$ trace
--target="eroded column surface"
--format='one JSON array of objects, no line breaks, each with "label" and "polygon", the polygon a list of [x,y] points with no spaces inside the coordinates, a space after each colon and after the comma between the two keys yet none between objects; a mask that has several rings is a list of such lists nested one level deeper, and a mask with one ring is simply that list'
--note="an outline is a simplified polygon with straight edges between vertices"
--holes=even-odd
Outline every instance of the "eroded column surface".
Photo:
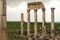
[{"label": "eroded column surface", "polygon": [[0,0],[0,40],[1,40],[1,16],[3,13],[3,2],[4,1]]},{"label": "eroded column surface", "polygon": [[56,8],[51,8],[51,37],[55,36],[54,35],[54,9]]},{"label": "eroded column surface", "polygon": [[0,40],[1,38],[1,14],[0,16]]},{"label": "eroded column surface", "polygon": [[27,34],[28,40],[32,40],[30,38],[30,9],[27,9],[27,18],[28,16],[27,21]]},{"label": "eroded column surface", "polygon": [[6,23],[7,25],[6,20],[6,16],[3,16],[2,14],[1,19],[1,40],[7,40],[6,33],[7,29],[6,31]]},{"label": "eroded column surface", "polygon": [[38,32],[37,31],[37,9],[34,9],[34,37],[36,37]]},{"label": "eroded column surface", "polygon": [[43,6],[42,11],[42,36],[45,36],[46,35],[46,31],[45,20],[45,8]]},{"label": "eroded column surface", "polygon": [[6,0],[2,0],[3,5],[2,3],[3,7],[2,9],[3,9],[2,13],[3,12],[1,16],[1,40],[7,40],[6,28],[6,23],[7,25],[6,20]]},{"label": "eroded column surface", "polygon": [[24,17],[23,19],[23,13],[21,13],[21,36],[23,36],[24,30],[24,25],[23,27],[24,23],[24,19],[23,21]]}]

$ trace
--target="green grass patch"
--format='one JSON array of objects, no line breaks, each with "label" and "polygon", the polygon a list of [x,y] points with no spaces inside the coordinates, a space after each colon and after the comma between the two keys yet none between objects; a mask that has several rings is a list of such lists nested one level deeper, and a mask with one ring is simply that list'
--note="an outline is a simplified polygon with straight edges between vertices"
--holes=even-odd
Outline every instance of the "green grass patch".
[{"label": "green grass patch", "polygon": [[[16,31],[21,29],[21,23],[19,22],[7,22],[7,30],[8,36],[13,36],[11,35],[16,34]],[[49,33],[51,27],[51,23],[47,23],[45,24],[46,26],[46,31]],[[54,27],[55,25],[55,30],[58,31],[60,31],[60,23],[55,23]],[[43,23],[39,22],[37,24],[38,28],[37,26],[39,33],[42,29],[40,28],[42,28],[42,24]],[[25,30],[24,34],[27,35],[27,24],[28,23],[24,22],[24,32]],[[33,33],[34,31],[34,23],[32,22],[30,22],[30,29]],[[7,40],[15,40],[11,38],[10,38]],[[19,32],[19,34],[20,34],[20,33]]]},{"label": "green grass patch", "polygon": [[[7,22],[7,30],[11,30],[15,29],[16,30],[20,30],[21,26],[21,23],[19,22]],[[55,29],[58,30],[60,29],[60,23],[55,23]],[[42,27],[42,23],[40,22],[37,23],[38,27],[37,26],[38,30],[39,31]],[[33,32],[34,28],[34,23],[32,22],[30,22],[30,28]],[[45,26],[46,24],[46,28],[47,30],[51,28],[51,23],[46,23]],[[24,30],[27,30],[27,24],[28,23],[24,22]]]}]

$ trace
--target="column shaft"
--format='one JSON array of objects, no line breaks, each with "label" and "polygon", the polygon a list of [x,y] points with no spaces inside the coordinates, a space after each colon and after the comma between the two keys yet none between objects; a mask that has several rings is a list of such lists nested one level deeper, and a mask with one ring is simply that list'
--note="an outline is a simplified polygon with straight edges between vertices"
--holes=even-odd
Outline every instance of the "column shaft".
[{"label": "column shaft", "polygon": [[45,8],[42,8],[42,36],[45,36],[46,35],[46,31],[45,20]]},{"label": "column shaft", "polygon": [[30,9],[28,9],[27,12],[28,12],[27,15],[28,19],[27,17],[27,34],[28,40],[32,40],[30,38]]},{"label": "column shaft", "polygon": [[1,21],[1,40],[7,40],[6,28],[6,23],[7,25],[6,20],[6,0],[2,0],[2,7],[3,5],[2,10]]},{"label": "column shaft", "polygon": [[54,9],[56,8],[51,8],[51,36],[54,36]]},{"label": "column shaft", "polygon": [[6,23],[7,25],[6,20],[6,16],[3,16],[2,14],[1,19],[1,40],[7,40],[7,37],[6,34],[7,36],[6,31]]},{"label": "column shaft", "polygon": [[3,12],[4,10],[3,15],[6,15],[6,8],[7,4],[6,6],[6,0],[3,0]]},{"label": "column shaft", "polygon": [[24,26],[23,14],[22,12],[21,14],[21,36],[23,36],[24,31],[23,24]]},{"label": "column shaft", "polygon": [[1,16],[3,13],[3,2],[4,1],[0,0],[0,40],[1,40]]},{"label": "column shaft", "polygon": [[34,37],[38,36],[37,35],[37,9],[34,9]]}]

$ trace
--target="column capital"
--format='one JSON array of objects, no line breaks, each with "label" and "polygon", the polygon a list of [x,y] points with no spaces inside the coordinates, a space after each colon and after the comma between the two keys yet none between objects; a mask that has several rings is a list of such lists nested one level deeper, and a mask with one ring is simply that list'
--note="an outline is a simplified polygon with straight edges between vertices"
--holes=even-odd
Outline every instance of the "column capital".
[{"label": "column capital", "polygon": [[23,15],[23,13],[20,14]]},{"label": "column capital", "polygon": [[27,12],[30,12],[30,9],[28,7]]},{"label": "column capital", "polygon": [[45,11],[45,8],[43,6],[42,11]]},{"label": "column capital", "polygon": [[51,10],[52,10],[56,9],[52,7]]},{"label": "column capital", "polygon": [[37,12],[37,8],[34,8],[34,11]]}]

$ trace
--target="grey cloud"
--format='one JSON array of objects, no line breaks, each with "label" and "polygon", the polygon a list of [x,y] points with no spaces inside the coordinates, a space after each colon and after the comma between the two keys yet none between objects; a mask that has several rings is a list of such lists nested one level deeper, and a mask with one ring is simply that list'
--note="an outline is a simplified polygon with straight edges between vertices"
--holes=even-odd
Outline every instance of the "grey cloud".
[{"label": "grey cloud", "polygon": [[5,0],[7,1],[7,5],[10,6],[16,6],[20,4],[20,3],[24,1],[29,2],[34,2],[41,1],[42,3],[42,1],[46,3],[47,2],[51,0]]},{"label": "grey cloud", "polygon": [[14,6],[19,5],[20,1],[21,0],[16,1],[18,0],[5,0],[7,1],[7,5],[10,6]]}]

